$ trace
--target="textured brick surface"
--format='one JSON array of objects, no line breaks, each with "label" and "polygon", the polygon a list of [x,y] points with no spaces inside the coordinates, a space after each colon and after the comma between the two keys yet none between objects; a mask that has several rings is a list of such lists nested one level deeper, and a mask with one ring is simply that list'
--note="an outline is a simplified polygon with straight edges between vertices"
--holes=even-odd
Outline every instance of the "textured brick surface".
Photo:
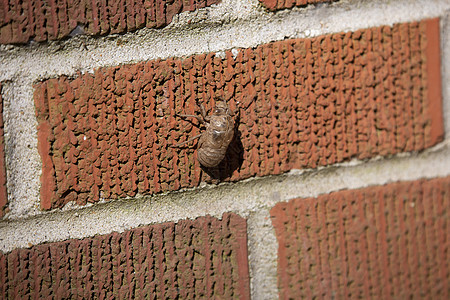
[{"label": "textured brick surface", "polygon": [[5,151],[4,146],[4,134],[3,111],[2,87],[0,82],[0,218],[3,217],[7,208],[8,201],[7,200],[6,175]]},{"label": "textured brick surface", "polygon": [[[234,181],[250,177],[282,173],[294,168],[314,168],[355,158],[362,159],[424,149],[438,143],[443,138],[443,128],[440,90],[439,21],[434,19],[417,23],[405,24],[323,36],[317,38],[288,40],[240,50],[235,58],[230,50],[224,58],[211,54],[98,69],[94,74],[79,75],[75,79],[63,77],[44,81],[36,86],[35,99],[38,122],[39,151],[43,161],[41,204],[43,209],[60,207],[71,200],[83,205],[88,201],[146,194],[195,186],[214,177]],[[215,170],[203,173],[195,156],[195,146],[182,149],[168,147],[198,134],[199,130],[195,125],[174,115],[182,113],[192,114],[198,111],[196,100],[211,108],[215,96],[223,96],[234,110],[237,100],[242,108],[237,137],[223,163]]]},{"label": "textured brick surface", "polygon": [[319,298],[330,299],[450,299],[450,177],[426,181],[404,182],[356,190],[342,191],[314,198],[292,200],[288,203],[277,204],[271,211],[272,220],[279,244],[278,257],[278,276],[281,299]]},{"label": "textured brick surface", "polygon": [[22,299],[26,298],[41,299],[66,299],[70,298],[87,299],[198,299],[249,299],[249,284],[247,254],[246,220],[234,214],[224,214],[222,221],[212,217],[204,217],[196,219],[139,228],[121,233],[116,233],[90,238],[34,246],[30,249],[17,249],[8,254],[0,254],[0,299]]},{"label": "textured brick surface", "polygon": [[260,2],[270,10],[273,11],[281,9],[287,9],[291,8],[295,6],[305,6],[309,4],[313,4],[329,2],[338,1],[336,0],[259,0]]},{"label": "textured brick surface", "polygon": [[170,23],[175,14],[186,11],[191,11],[218,3],[221,0],[194,0],[190,1],[182,0],[125,0],[105,1],[71,0],[46,1],[38,0],[3,0],[0,6],[0,43],[24,43],[32,39],[36,41],[55,40],[66,37],[79,25],[84,28],[85,33],[96,35],[127,32],[144,27],[152,28],[165,26]]}]

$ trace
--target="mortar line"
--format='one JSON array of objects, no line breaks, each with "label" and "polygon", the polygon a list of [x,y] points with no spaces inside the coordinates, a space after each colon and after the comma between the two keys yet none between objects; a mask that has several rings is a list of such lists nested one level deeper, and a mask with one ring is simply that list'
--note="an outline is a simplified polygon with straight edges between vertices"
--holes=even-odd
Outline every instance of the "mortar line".
[{"label": "mortar line", "polygon": [[249,215],[247,220],[248,250],[249,271],[250,281],[251,299],[278,299],[278,278],[277,274],[278,254],[278,243],[274,229],[272,225],[269,209],[262,208]]},{"label": "mortar line", "polygon": [[27,247],[36,244],[88,237],[100,234],[106,234],[114,231],[121,232],[138,226],[196,218],[201,216],[210,215],[220,218],[224,212],[233,212],[245,217],[260,209],[268,209],[277,203],[296,198],[318,197],[318,195],[346,189],[356,189],[398,181],[407,181],[425,178],[445,177],[450,175],[450,145],[446,144],[433,152],[429,151],[407,157],[397,157],[360,163],[353,162],[312,171],[293,171],[288,174],[248,180],[236,183],[212,186],[139,198],[119,200],[83,208],[64,211],[59,210],[24,219],[5,220],[0,223],[0,251],[7,252],[19,247]]},{"label": "mortar line", "polygon": [[[218,52],[235,48],[250,48],[267,43],[292,38],[306,38],[346,31],[352,31],[366,28],[444,16],[450,5],[447,0],[436,0],[432,2],[425,0],[397,0],[393,1],[377,0],[368,1],[344,0],[329,4],[321,4],[304,8],[296,8],[270,13],[264,10],[257,0],[252,0],[242,13],[242,2],[238,0],[225,0],[220,4],[193,12],[180,14],[168,27],[157,30],[144,28],[135,32],[96,38],[88,36],[78,36],[65,41],[48,42],[34,47],[4,45],[0,47],[0,53],[4,53],[5,58],[0,60],[0,81],[28,77],[33,81],[64,75],[73,76],[80,72],[93,72],[95,68],[133,63],[155,59],[165,59],[171,57],[183,57],[201,53]],[[199,18],[197,26],[189,26],[188,20]],[[121,46],[116,46],[119,39],[128,41]],[[198,15],[206,15],[206,19],[201,19]],[[235,18],[233,22],[228,20]]]}]

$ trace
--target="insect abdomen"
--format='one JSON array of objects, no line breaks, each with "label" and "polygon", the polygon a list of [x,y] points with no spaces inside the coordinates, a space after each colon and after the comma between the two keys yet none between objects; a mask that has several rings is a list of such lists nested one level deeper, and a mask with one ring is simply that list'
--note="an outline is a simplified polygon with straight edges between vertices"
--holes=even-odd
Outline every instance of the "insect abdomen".
[{"label": "insect abdomen", "polygon": [[206,167],[216,167],[223,159],[225,155],[227,149],[228,148],[224,147],[220,148],[221,149],[204,147],[198,149],[198,154],[197,154],[200,164]]},{"label": "insect abdomen", "polygon": [[[201,165],[208,167],[216,167],[224,158],[228,147],[233,137],[234,133],[233,128],[234,128],[234,124],[231,119],[231,122],[225,122],[226,126],[215,126],[215,129],[211,124],[207,129],[201,137],[198,144],[199,145],[197,157]],[[225,127],[225,130],[218,130],[222,127]]]}]

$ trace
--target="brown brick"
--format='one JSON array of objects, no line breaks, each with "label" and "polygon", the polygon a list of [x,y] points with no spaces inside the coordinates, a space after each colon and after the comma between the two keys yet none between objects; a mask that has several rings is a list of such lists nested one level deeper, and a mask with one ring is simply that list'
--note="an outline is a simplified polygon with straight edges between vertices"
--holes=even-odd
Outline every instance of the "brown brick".
[{"label": "brown brick", "polygon": [[338,0],[259,0],[263,5],[269,9],[269,10],[274,11],[282,9],[287,9],[291,8],[295,6],[305,6],[311,4],[323,3],[336,1]]},{"label": "brown brick", "polygon": [[[263,45],[253,49],[242,49],[236,57],[228,50],[223,60],[212,53],[177,59],[160,60],[100,69],[93,74],[78,75],[74,80],[66,77],[46,80],[36,86],[35,99],[38,122],[39,151],[43,161],[41,199],[42,209],[58,208],[72,200],[81,205],[99,200],[153,193],[196,186],[202,181],[210,181],[214,178],[235,181],[251,177],[279,174],[293,169],[312,168],[333,164],[354,158],[365,159],[380,155],[385,156],[407,151],[419,151],[436,144],[443,139],[442,109],[440,93],[439,50],[429,48],[438,46],[438,19],[419,22],[381,27],[308,39],[287,40]],[[211,110],[215,96],[223,96],[234,110],[237,100],[243,108],[236,140],[232,144],[224,162],[215,170],[202,171],[195,155],[195,146],[182,149],[168,147],[199,133],[198,127],[175,115],[198,113],[197,100]]]},{"label": "brown brick", "polygon": [[17,249],[7,254],[0,254],[0,298],[7,299],[39,298],[44,299],[90,298],[99,299],[191,299],[195,298],[216,299],[250,299],[247,254],[246,220],[236,215],[227,213],[221,220],[209,216],[196,219],[143,227],[120,233],[114,233],[84,239],[37,245],[29,249]]},{"label": "brown brick", "polygon": [[428,22],[427,31],[426,33],[428,45],[426,48],[427,54],[426,52],[427,63],[426,65],[428,77],[428,99],[430,99],[430,103],[429,107],[431,124],[430,140],[442,140],[444,136],[444,126],[442,108],[442,95],[441,68],[440,60],[441,62],[440,43],[440,31],[435,29],[439,27],[439,19],[433,19]]},{"label": "brown brick", "polygon": [[4,142],[4,134],[3,111],[2,87],[0,82],[0,218],[2,218],[7,210],[8,199],[7,198],[7,189],[6,184],[7,184],[5,155]]},{"label": "brown brick", "polygon": [[279,244],[278,257],[278,284],[281,299],[319,298],[354,299],[448,299],[450,292],[450,251],[448,239],[450,235],[450,177],[397,183],[356,190],[341,191],[313,198],[291,200],[287,203],[279,203],[271,211],[272,220]]},{"label": "brown brick", "polygon": [[133,0],[111,1],[67,0],[51,1],[31,0],[27,1],[21,0],[4,0],[0,8],[0,43],[25,43],[32,39],[36,41],[56,40],[66,37],[79,25],[84,28],[85,33],[92,35],[101,35],[113,33],[121,33],[145,27],[152,28],[165,26],[171,22],[174,15],[186,11],[190,11],[219,3],[221,0],[198,0],[194,1],[174,0],[153,0],[137,1]]}]

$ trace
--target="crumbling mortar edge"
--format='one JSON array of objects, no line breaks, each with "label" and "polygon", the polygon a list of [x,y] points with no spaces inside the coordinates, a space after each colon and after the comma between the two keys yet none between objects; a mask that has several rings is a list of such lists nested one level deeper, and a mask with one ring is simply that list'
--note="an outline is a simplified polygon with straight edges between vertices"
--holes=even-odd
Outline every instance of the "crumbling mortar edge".
[{"label": "crumbling mortar edge", "polygon": [[[119,62],[106,60],[102,61],[93,59],[85,66],[74,66],[69,70],[49,71],[45,69],[28,77],[26,72],[21,71],[28,68],[19,67],[12,75],[3,75],[5,79],[9,79],[29,77],[29,81],[35,83],[39,81],[64,75],[69,77],[74,76],[79,72],[83,73],[92,73],[96,69],[104,67],[126,65],[155,59],[182,58],[197,54],[247,48],[254,48],[262,44],[293,38],[310,38],[316,36],[356,30],[350,25],[337,28],[307,29],[307,24],[314,26],[318,18],[326,16],[329,23],[333,21],[333,10],[337,9],[340,14],[346,14],[352,10],[362,10],[361,6],[376,9],[377,5],[382,6],[396,5],[406,0],[399,0],[388,3],[383,0],[368,1],[352,0],[342,0],[335,2],[312,5],[273,12],[269,12],[257,7],[261,5],[258,0],[252,0],[257,9],[248,10],[252,12],[245,18],[239,13],[240,18],[233,22],[222,22],[212,18],[210,23],[206,23],[200,27],[195,27],[188,24],[188,19],[199,12],[219,10],[229,2],[224,1],[215,7],[202,8],[198,11],[181,13],[168,27],[160,29],[149,29],[145,28],[132,32],[99,37],[83,35],[76,36],[68,40],[60,41],[53,41],[33,46],[22,46],[0,45],[0,58],[6,55],[5,60],[11,60],[33,54],[42,57],[49,57],[50,62],[55,54],[70,57],[72,61],[85,56],[89,48],[96,49],[111,48],[119,41],[127,43],[133,41],[124,51],[131,51],[145,41],[163,40],[176,41],[178,37],[189,37],[198,38],[205,34],[212,38],[220,36],[237,26],[246,27],[258,27],[257,33],[272,25],[282,26],[282,23],[295,20],[306,28],[285,29],[287,34],[281,36],[275,33],[264,39],[250,45],[242,43],[245,39],[237,46],[234,41],[228,45],[210,48],[195,49],[181,55],[176,51],[175,55],[171,55],[171,51],[167,51],[167,54],[148,55],[137,58],[123,59]],[[450,10],[450,4],[447,10],[431,13],[418,13],[419,17],[403,15],[395,22],[386,20],[373,22],[364,26],[358,26],[358,29],[366,29],[374,26],[389,25],[400,22],[406,22],[434,17],[441,17]],[[437,5],[443,5],[445,1],[439,0]],[[217,29],[219,31],[203,33],[212,29]],[[233,3],[239,3],[239,0],[229,0]],[[414,0],[415,6],[422,0]],[[3,80],[2,74],[0,72],[0,80]],[[85,46],[85,50],[79,50]]]}]

